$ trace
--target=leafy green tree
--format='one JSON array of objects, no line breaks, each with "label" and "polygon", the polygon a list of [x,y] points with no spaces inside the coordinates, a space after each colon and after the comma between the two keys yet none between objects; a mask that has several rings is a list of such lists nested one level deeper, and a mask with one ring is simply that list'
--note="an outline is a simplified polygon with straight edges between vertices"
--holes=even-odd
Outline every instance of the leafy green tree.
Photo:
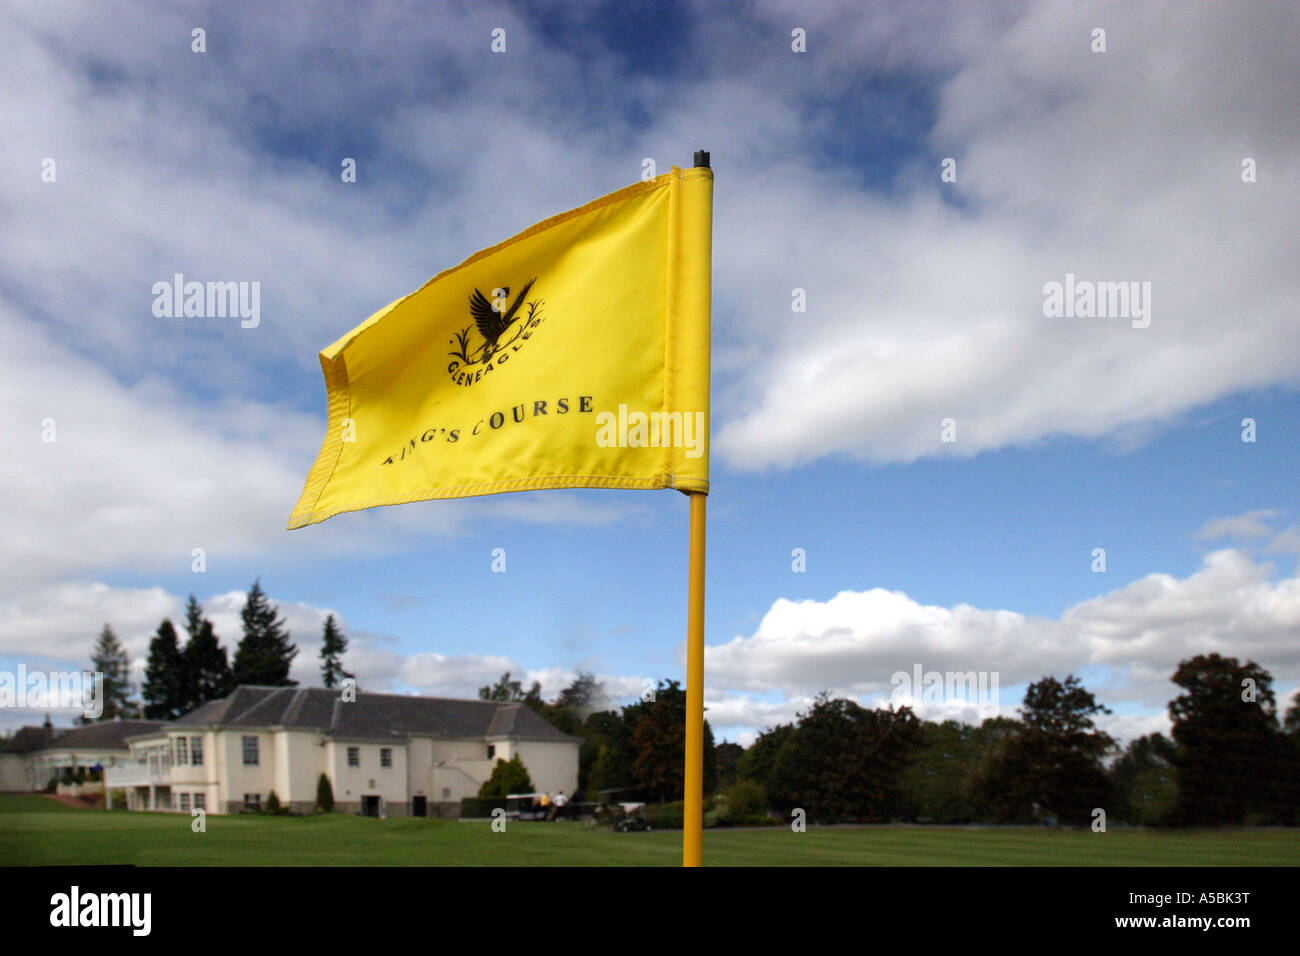
[{"label": "leafy green tree", "polygon": [[597,791],[633,787],[631,733],[619,711],[597,711],[587,716],[577,734],[583,738],[579,753],[579,790],[594,797]]},{"label": "leafy green tree", "polygon": [[774,804],[774,776],[777,757],[781,748],[794,732],[794,724],[782,724],[775,727],[764,730],[750,747],[746,749],[737,764],[737,774],[739,779],[755,781],[761,785],[767,795],[769,802]]},{"label": "leafy green tree", "polygon": [[920,740],[919,723],[909,708],[894,710],[866,710],[852,700],[830,698],[823,692],[808,712],[801,714],[795,729],[778,753],[773,773],[772,802],[784,814],[801,807],[811,820],[830,822],[846,820],[889,820],[904,811],[902,776]]},{"label": "leafy green tree", "polygon": [[[109,625],[105,624],[92,653],[92,670],[103,675],[96,690],[103,702],[103,709],[98,721],[139,717],[139,707],[133,699],[133,691],[129,678],[130,661],[127,653]],[[83,717],[80,722],[87,723],[92,721]]]},{"label": "leafy green tree", "polygon": [[1236,659],[1213,653],[1182,661],[1171,680],[1184,691],[1168,706],[1173,722],[1172,734],[1177,746],[1174,756],[1178,785],[1177,816],[1183,825],[1242,824],[1250,816],[1254,823],[1288,817],[1291,812],[1286,806],[1294,772],[1294,748],[1287,746],[1277,721],[1271,675],[1252,660],[1242,664]]},{"label": "leafy green tree", "polygon": [[1110,805],[1116,818],[1139,826],[1165,826],[1174,822],[1177,803],[1177,783],[1174,765],[1175,744],[1162,734],[1156,733],[1132,740],[1110,769],[1112,793]]},{"label": "leafy green tree", "polygon": [[289,678],[290,667],[299,650],[289,642],[289,634],[284,629],[284,619],[277,619],[277,609],[272,606],[261,589],[259,581],[254,581],[241,614],[243,625],[243,636],[237,649],[233,664],[233,678],[236,685],[295,686],[297,682]]},{"label": "leafy green tree", "polygon": [[321,773],[318,778],[315,807],[320,812],[329,813],[334,811],[334,797],[331,782],[325,774]]},{"label": "leafy green tree", "polygon": [[738,780],[737,771],[739,761],[744,752],[744,748],[737,743],[724,741],[715,747],[715,759],[718,770],[718,782],[721,789],[729,788]]},{"label": "leafy green tree", "polygon": [[531,705],[545,719],[564,733],[579,735],[581,728],[588,716],[606,702],[603,684],[597,680],[593,674],[586,672],[579,672],[574,681],[562,690],[553,701]]},{"label": "leafy green tree", "polygon": [[[631,730],[632,774],[635,785],[659,803],[684,799],[686,693],[675,680],[658,682],[653,701],[641,700],[624,708],[623,719]],[[703,729],[704,764],[702,781],[704,794],[717,792],[717,767],[711,728],[706,719]]]},{"label": "leafy green tree", "polygon": [[534,681],[528,691],[524,691],[520,681],[510,679],[510,672],[505,672],[495,684],[479,688],[479,699],[484,701],[507,702],[523,702],[531,705],[542,703],[540,682]]},{"label": "leafy green tree", "polygon": [[982,768],[981,795],[994,820],[1007,823],[1052,816],[1061,823],[1083,824],[1091,822],[1093,809],[1105,806],[1110,787],[1101,759],[1116,747],[1113,738],[1095,727],[1095,715],[1108,712],[1073,674],[1062,682],[1047,676],[1029,686],[1021,711],[1021,727],[999,743]]},{"label": "leafy green tree", "polygon": [[736,782],[724,792],[722,809],[718,816],[718,822],[728,825],[740,825],[760,823],[766,819],[768,806],[766,793],[760,784],[752,780],[741,780]]},{"label": "leafy green tree", "polygon": [[478,794],[479,797],[505,797],[513,793],[533,793],[533,785],[527,770],[518,753],[509,760],[499,758],[489,779],[482,785]]},{"label": "leafy green tree", "polygon": [[184,713],[187,700],[186,673],[176,631],[170,619],[163,619],[150,643],[142,694],[145,703],[144,714],[146,718],[160,720],[171,720]]},{"label": "leafy green tree", "polygon": [[983,815],[975,797],[975,782],[986,748],[987,735],[978,728],[951,719],[941,723],[923,722],[920,726],[920,738],[915,758],[902,776],[908,817],[934,823],[967,823],[982,819]]},{"label": "leafy green tree", "polygon": [[1292,703],[1286,712],[1283,727],[1285,733],[1292,736],[1300,736],[1300,691],[1298,691],[1293,698]]},{"label": "leafy green tree", "polygon": [[347,649],[348,641],[336,625],[334,615],[329,614],[324,624],[323,640],[320,656],[324,688],[332,689],[338,686],[344,678],[355,679],[355,675],[343,669],[341,659]]}]

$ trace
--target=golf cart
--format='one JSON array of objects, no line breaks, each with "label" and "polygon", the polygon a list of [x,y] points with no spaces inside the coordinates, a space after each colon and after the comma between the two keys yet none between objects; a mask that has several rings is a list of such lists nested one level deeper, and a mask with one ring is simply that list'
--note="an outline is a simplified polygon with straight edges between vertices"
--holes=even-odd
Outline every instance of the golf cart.
[{"label": "golf cart", "polygon": [[624,814],[615,823],[614,828],[616,832],[648,832],[652,830],[645,809],[646,805],[642,802],[623,802],[618,804]]},{"label": "golf cart", "polygon": [[510,794],[506,796],[506,818],[512,820],[529,821],[546,820],[551,808],[540,803],[543,793],[526,793],[524,794]]}]

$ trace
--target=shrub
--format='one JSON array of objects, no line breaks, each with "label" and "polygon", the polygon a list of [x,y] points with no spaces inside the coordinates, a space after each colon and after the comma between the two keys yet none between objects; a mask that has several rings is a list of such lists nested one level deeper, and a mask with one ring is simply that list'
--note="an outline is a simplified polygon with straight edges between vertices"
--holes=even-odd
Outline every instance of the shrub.
[{"label": "shrub", "polygon": [[326,813],[334,812],[334,797],[331,783],[325,774],[321,773],[318,779],[315,808],[317,812]]},{"label": "shrub", "polygon": [[282,813],[282,808],[279,799],[273,789],[269,794],[263,809],[263,813],[274,815]]},{"label": "shrub", "polygon": [[58,780],[65,785],[73,783],[73,774],[71,768],[64,768]]},{"label": "shrub", "polygon": [[648,804],[645,808],[648,821],[654,829],[682,829],[684,816],[684,802],[679,801],[674,803],[656,804]]},{"label": "shrub", "polygon": [[73,776],[73,781],[77,784],[84,784],[86,781],[86,767],[77,767]]},{"label": "shrub", "polygon": [[750,780],[740,780],[725,792],[718,815],[718,822],[724,825],[752,825],[766,823],[768,806],[765,790],[758,782]]},{"label": "shrub", "polygon": [[478,797],[504,797],[513,793],[529,793],[533,791],[533,785],[526,768],[519,755],[515,754],[509,761],[498,758],[490,778],[481,786]]},{"label": "shrub", "polygon": [[506,800],[502,797],[468,797],[462,799],[460,809],[460,817],[464,819],[491,817],[493,809],[506,809]]}]

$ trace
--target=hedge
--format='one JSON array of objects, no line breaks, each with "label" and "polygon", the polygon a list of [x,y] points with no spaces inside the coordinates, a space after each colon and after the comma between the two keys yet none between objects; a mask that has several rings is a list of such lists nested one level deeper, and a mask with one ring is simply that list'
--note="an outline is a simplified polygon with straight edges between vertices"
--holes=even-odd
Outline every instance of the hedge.
[{"label": "hedge", "polygon": [[460,813],[461,818],[486,818],[491,817],[493,809],[507,809],[506,799],[502,797],[466,797],[461,800]]}]

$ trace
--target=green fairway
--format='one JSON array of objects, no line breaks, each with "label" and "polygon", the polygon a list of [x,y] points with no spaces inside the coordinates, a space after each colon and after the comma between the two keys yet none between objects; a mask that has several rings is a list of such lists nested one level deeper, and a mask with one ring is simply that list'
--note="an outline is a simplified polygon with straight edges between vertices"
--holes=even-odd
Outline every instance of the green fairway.
[{"label": "green fairway", "polygon": [[[193,833],[188,815],[71,810],[43,796],[0,795],[0,863],[40,865],[136,864],[141,865],[553,865],[674,866],[680,864],[681,832],[619,834],[574,823],[513,823],[505,833],[493,833],[489,824],[417,819],[379,820],[339,814],[314,817],[208,816],[206,833]],[[1245,829],[1187,832],[1112,830],[1107,833],[1020,828],[816,827],[794,834],[787,828],[705,831],[704,853],[707,864],[747,866],[1086,865],[1300,865],[1300,831]]]}]

